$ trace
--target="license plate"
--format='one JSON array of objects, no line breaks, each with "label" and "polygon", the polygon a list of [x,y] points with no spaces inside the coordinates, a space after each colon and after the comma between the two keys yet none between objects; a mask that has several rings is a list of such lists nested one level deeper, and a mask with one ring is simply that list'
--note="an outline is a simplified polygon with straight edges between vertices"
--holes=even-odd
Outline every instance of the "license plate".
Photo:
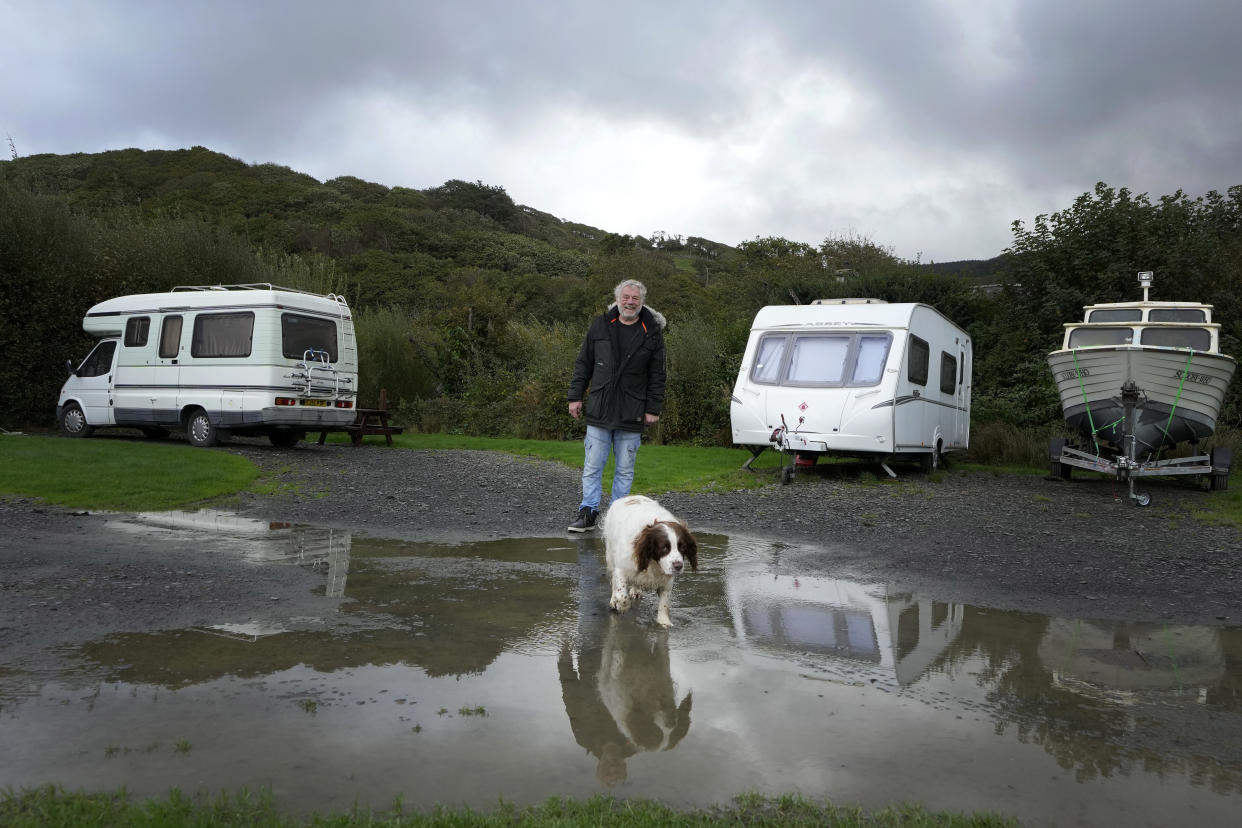
[{"label": "license plate", "polygon": [[318,407],[329,407],[329,402],[325,400],[313,399],[301,399],[298,404],[305,406]]}]

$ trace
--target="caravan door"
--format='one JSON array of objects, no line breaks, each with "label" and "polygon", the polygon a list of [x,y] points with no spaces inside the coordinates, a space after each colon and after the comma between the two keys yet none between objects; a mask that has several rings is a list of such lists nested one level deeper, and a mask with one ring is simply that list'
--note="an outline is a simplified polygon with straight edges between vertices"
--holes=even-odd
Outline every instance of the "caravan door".
[{"label": "caravan door", "polygon": [[118,342],[114,339],[107,339],[99,342],[77,369],[71,389],[66,389],[80,401],[87,423],[93,426],[106,426],[115,424],[113,405],[113,384]]}]

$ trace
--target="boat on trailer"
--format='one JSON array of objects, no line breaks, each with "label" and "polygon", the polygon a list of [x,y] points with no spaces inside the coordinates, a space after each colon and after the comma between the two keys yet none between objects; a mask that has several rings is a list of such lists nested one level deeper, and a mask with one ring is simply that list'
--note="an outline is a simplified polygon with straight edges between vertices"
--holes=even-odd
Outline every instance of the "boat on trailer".
[{"label": "boat on trailer", "polygon": [[1046,356],[1057,385],[1066,423],[1084,441],[1080,447],[1061,439],[1054,440],[1050,449],[1051,474],[1068,479],[1074,467],[1111,474],[1129,483],[1129,498],[1141,507],[1150,504],[1150,495],[1135,491],[1135,479],[1148,476],[1207,475],[1211,490],[1225,489],[1231,465],[1230,450],[1219,446],[1208,455],[1162,459],[1160,454],[1182,443],[1197,444],[1214,433],[1227,388],[1237,366],[1234,358],[1219,351],[1219,324],[1213,322],[1211,304],[1149,301],[1153,272],[1138,273],[1143,301],[1086,305],[1082,322],[1066,323],[1062,348]]}]

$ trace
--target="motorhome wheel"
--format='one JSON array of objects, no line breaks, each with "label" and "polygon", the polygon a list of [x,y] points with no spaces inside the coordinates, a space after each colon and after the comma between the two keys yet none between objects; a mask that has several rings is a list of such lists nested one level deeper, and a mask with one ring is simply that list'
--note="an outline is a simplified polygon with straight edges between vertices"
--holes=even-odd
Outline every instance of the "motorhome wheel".
[{"label": "motorhome wheel", "polygon": [[186,435],[189,442],[196,447],[213,447],[219,442],[219,431],[211,422],[206,412],[201,409],[195,409],[188,418],[186,426]]},{"label": "motorhome wheel", "polygon": [[80,407],[72,402],[65,405],[61,413],[60,426],[62,434],[68,437],[78,438],[90,436],[95,428],[88,424]]},{"label": "motorhome wheel", "polygon": [[285,430],[280,431],[275,431],[269,434],[269,440],[274,447],[283,448],[288,448],[294,446],[305,436],[304,432]]}]

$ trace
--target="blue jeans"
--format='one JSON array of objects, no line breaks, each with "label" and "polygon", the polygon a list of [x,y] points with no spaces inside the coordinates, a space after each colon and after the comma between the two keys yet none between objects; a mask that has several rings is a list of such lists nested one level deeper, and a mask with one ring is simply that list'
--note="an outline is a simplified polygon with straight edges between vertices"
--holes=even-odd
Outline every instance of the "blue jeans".
[{"label": "blue jeans", "polygon": [[641,433],[619,429],[607,429],[588,425],[584,443],[585,452],[582,485],[583,495],[580,508],[587,507],[598,510],[601,501],[603,472],[611,450],[615,459],[615,469],[611,490],[611,502],[615,501],[628,495],[632,486],[636,456],[641,440]]}]

